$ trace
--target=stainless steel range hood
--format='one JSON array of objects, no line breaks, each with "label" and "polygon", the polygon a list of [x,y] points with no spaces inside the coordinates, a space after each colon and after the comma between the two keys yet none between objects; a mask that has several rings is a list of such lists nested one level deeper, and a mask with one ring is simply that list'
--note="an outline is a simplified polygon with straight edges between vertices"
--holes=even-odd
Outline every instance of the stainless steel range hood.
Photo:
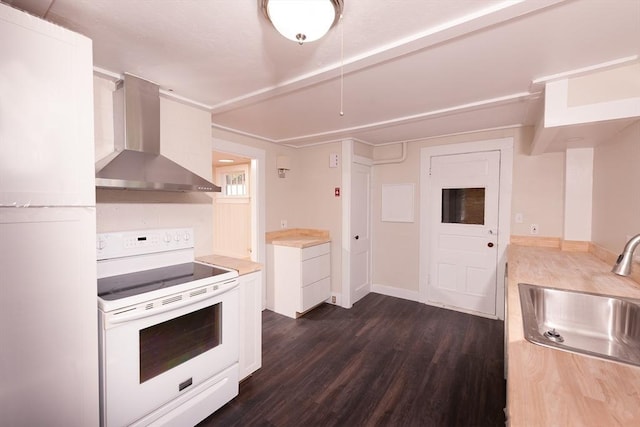
[{"label": "stainless steel range hood", "polygon": [[126,73],[114,94],[114,126],[115,152],[96,163],[96,187],[139,190],[184,191],[217,192],[221,191],[220,187],[195,174],[160,154],[160,108],[159,87],[153,83]]}]

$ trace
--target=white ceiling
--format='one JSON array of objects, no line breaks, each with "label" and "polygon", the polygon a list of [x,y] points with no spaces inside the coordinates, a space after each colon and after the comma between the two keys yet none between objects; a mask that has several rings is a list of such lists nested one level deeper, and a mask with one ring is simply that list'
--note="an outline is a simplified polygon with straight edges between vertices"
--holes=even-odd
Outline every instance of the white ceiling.
[{"label": "white ceiling", "polygon": [[[236,155],[214,151],[212,155],[212,163],[214,167],[221,167],[233,165],[244,164],[250,163],[252,159]],[[226,162],[220,160],[230,160],[233,162]]]},{"label": "white ceiling", "polygon": [[321,40],[301,46],[280,36],[262,14],[258,0],[4,0],[11,4],[93,38],[95,67],[116,74],[128,72],[153,81],[174,94],[210,108],[213,126],[293,147],[351,137],[375,145],[477,130],[535,124],[540,112],[544,86],[533,81],[626,58],[640,57],[640,0],[537,0],[519,1],[445,0],[344,0],[344,19]]}]

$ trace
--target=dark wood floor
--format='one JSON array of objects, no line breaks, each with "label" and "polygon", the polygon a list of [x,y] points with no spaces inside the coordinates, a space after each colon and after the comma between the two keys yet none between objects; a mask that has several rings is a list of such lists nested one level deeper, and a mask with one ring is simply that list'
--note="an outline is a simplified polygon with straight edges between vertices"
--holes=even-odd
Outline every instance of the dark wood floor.
[{"label": "dark wood floor", "polygon": [[263,312],[263,367],[251,377],[241,383],[239,396],[202,422],[199,426],[504,426],[505,384],[503,377],[503,322],[473,316],[400,299],[371,293],[348,310],[326,304],[295,320],[267,311]]}]

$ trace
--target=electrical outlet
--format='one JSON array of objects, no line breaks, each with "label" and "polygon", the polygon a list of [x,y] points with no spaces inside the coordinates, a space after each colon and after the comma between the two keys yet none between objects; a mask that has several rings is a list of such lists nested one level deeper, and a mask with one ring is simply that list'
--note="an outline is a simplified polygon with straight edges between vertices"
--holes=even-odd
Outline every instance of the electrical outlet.
[{"label": "electrical outlet", "polygon": [[333,295],[331,297],[331,302],[332,304],[336,304],[336,297],[337,296]]},{"label": "electrical outlet", "polygon": [[533,235],[537,235],[539,230],[539,228],[537,224],[531,224],[530,227],[530,234]]},{"label": "electrical outlet", "polygon": [[287,228],[287,220],[281,220],[280,223],[281,229]]}]

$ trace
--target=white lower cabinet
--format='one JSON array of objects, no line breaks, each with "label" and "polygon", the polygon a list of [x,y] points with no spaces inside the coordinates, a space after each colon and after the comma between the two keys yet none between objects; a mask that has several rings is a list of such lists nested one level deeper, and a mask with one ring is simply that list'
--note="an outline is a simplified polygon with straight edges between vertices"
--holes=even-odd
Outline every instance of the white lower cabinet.
[{"label": "white lower cabinet", "polygon": [[305,248],[300,248],[288,246],[273,245],[270,249],[270,263],[273,285],[273,310],[280,314],[294,318],[326,300],[330,297],[331,288],[330,273],[330,242]]},{"label": "white lower cabinet", "polygon": [[240,315],[239,324],[240,328],[239,353],[239,379],[242,380],[250,375],[261,367],[262,333],[262,270],[239,276],[240,306]]}]

